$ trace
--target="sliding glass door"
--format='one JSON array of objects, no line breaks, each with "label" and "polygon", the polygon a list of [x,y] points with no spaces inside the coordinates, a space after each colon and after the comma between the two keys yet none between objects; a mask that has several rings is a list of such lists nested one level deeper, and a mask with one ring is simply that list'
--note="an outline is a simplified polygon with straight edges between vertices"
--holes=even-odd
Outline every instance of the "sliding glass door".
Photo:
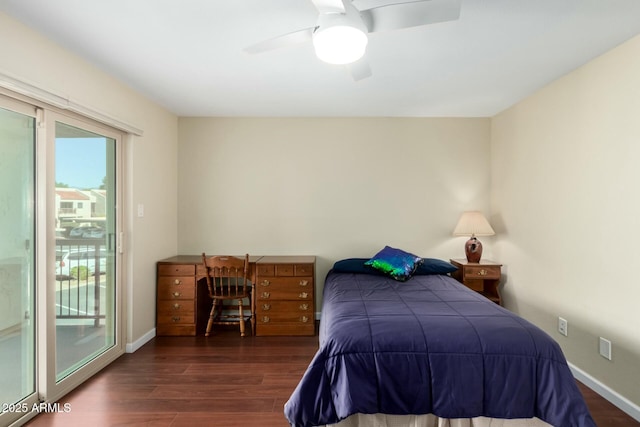
[{"label": "sliding glass door", "polygon": [[115,310],[115,179],[116,139],[60,121],[55,121],[55,163],[56,283],[55,299],[56,308],[56,382],[61,380],[114,346],[116,333]]},{"label": "sliding glass door", "polygon": [[119,274],[122,185],[121,158],[122,134],[87,119],[0,95],[0,406],[0,425],[9,425],[23,417],[34,416],[33,406],[42,401],[53,403],[125,352],[122,337],[122,295]]},{"label": "sliding glass door", "polygon": [[47,268],[52,268],[47,281],[46,345],[48,352],[45,365],[46,376],[41,382],[42,388],[46,388],[48,396],[61,396],[89,377],[123,353],[121,310],[122,294],[118,278],[118,238],[121,219],[119,181],[119,154],[122,136],[106,128],[67,115],[46,111],[44,115],[47,145],[51,169],[46,188],[46,199],[50,206],[46,214],[52,231],[47,253]]},{"label": "sliding glass door", "polygon": [[35,297],[36,293],[34,269],[35,263],[35,171],[34,167],[36,138],[35,129],[35,110],[14,104],[12,109],[0,108],[0,402],[4,411],[10,413],[0,420],[0,426],[7,417],[16,417],[16,413],[29,406],[28,401],[35,402],[36,384],[36,348]]}]

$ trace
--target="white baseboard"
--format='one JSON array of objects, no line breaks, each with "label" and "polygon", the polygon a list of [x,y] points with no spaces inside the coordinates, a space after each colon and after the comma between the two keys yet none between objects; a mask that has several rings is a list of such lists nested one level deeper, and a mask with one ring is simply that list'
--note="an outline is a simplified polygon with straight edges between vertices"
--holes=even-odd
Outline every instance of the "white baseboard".
[{"label": "white baseboard", "polygon": [[569,363],[569,366],[575,378],[581,382],[618,408],[629,415],[636,420],[640,422],[640,407],[626,398],[594,378],[579,368]]},{"label": "white baseboard", "polygon": [[153,329],[149,331],[137,340],[132,343],[127,343],[125,347],[125,353],[132,353],[136,351],[145,344],[156,336],[156,331],[154,327]]}]

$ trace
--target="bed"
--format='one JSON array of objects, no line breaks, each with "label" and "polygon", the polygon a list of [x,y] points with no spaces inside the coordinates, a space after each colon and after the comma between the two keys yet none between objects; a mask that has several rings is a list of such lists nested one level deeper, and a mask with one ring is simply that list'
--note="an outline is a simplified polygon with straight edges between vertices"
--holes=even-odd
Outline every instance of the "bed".
[{"label": "bed", "polygon": [[524,427],[552,426],[561,427],[596,427],[558,344],[545,333],[534,325],[472,291],[445,274],[416,274],[402,282],[367,269],[338,269],[334,267],[326,277],[319,337],[319,349],[285,407],[285,416],[292,426],[301,427],[333,425],[343,427],[405,426],[426,427],[483,427],[487,426]]}]

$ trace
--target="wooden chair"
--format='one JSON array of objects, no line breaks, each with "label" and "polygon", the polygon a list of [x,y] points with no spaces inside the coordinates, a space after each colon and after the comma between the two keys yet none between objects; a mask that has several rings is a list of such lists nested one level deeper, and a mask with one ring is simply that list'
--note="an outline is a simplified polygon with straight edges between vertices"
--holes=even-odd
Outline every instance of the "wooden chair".
[{"label": "wooden chair", "polygon": [[[245,336],[245,322],[253,319],[254,313],[251,295],[252,287],[248,280],[249,264],[249,258],[248,253],[243,259],[230,256],[214,256],[208,257],[202,252],[202,258],[205,269],[209,296],[213,300],[205,335],[209,337],[214,324],[234,324],[239,323],[241,336]],[[224,305],[224,301],[237,301],[237,314],[230,313],[224,311],[231,305]],[[249,316],[245,312],[244,299],[249,299]]]}]

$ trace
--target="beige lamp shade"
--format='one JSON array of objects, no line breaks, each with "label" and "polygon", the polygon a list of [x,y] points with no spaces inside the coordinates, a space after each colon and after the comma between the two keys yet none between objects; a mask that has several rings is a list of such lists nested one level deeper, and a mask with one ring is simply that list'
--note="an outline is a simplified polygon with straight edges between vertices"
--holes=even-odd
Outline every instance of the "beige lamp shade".
[{"label": "beige lamp shade", "polygon": [[478,211],[469,211],[462,214],[453,232],[453,235],[458,236],[470,236],[470,238],[465,245],[465,252],[468,263],[479,263],[481,258],[483,249],[482,244],[475,236],[490,236],[495,234],[493,229],[483,214]]},{"label": "beige lamp shade", "polygon": [[466,211],[468,212],[463,212],[453,232],[453,236],[490,236],[495,235],[495,232],[481,211]]}]

